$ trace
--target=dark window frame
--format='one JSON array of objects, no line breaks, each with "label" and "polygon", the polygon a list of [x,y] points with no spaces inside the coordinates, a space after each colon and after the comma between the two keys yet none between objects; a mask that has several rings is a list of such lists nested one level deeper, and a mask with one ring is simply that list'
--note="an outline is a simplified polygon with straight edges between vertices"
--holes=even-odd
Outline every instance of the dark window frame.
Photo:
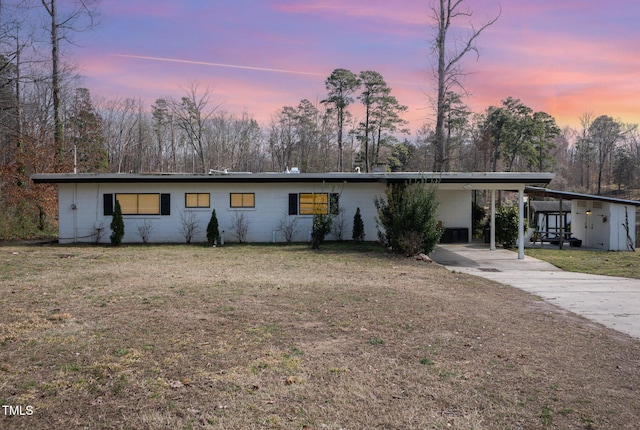
[{"label": "dark window frame", "polygon": [[[198,193],[194,192],[188,193],[185,192],[185,208],[191,209],[206,208],[211,208],[211,193]],[[187,196],[190,195],[194,195],[198,196],[197,198],[198,202],[196,206],[189,206],[187,202]],[[206,206],[200,205],[199,200],[199,196],[202,195],[206,195],[204,194],[208,195],[208,205]]]},{"label": "dark window frame", "polygon": [[117,195],[119,194],[123,195],[127,194],[144,195],[159,195],[159,212],[151,214],[143,213],[138,213],[134,214],[128,213],[122,215],[127,216],[167,216],[171,214],[171,209],[170,193],[105,193],[103,196],[103,216],[112,216]]},{"label": "dark window frame", "polygon": [[[255,192],[251,193],[252,192],[232,192],[234,193],[229,193],[229,204],[231,209],[255,209],[256,205],[255,204]],[[243,202],[241,206],[234,206],[233,203],[233,196],[236,195],[242,195],[243,197],[242,198]],[[246,195],[252,195],[253,202],[252,206],[245,205],[244,202],[244,197]]]}]

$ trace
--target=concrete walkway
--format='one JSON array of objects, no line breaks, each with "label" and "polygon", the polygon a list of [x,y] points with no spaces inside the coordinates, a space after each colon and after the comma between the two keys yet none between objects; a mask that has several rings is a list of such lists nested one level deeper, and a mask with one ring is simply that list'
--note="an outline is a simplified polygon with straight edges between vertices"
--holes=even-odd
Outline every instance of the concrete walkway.
[{"label": "concrete walkway", "polygon": [[462,244],[439,245],[431,256],[433,260],[452,270],[486,278],[527,291],[540,297],[549,302],[619,331],[640,339],[640,280],[616,277],[566,272],[546,262],[527,256],[522,260],[517,260],[517,253],[502,249],[490,251],[486,245]]}]

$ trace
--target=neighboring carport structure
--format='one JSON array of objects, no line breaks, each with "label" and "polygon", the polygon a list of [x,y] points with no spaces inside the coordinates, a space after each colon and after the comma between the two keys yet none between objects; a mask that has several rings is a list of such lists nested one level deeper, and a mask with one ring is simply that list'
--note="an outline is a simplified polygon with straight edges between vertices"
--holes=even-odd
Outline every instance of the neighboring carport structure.
[{"label": "neighboring carport structure", "polygon": [[[540,187],[526,186],[525,191],[529,197],[554,198],[560,200],[559,207],[563,208],[563,201],[567,200],[571,201],[571,225],[570,230],[574,237],[581,240],[583,246],[610,251],[634,251],[636,246],[636,210],[640,205],[640,201],[629,200],[541,188]],[[562,229],[559,234],[562,236]],[[562,240],[559,245],[562,247]]]}]

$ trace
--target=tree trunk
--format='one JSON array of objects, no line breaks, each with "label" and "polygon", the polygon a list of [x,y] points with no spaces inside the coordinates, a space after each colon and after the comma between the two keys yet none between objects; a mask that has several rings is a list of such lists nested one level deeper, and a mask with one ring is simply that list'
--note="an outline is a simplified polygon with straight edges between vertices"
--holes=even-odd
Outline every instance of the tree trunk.
[{"label": "tree trunk", "polygon": [[366,108],[365,125],[365,134],[364,138],[365,154],[365,170],[368,174],[370,171],[369,148],[368,135],[369,137],[369,121],[370,111],[368,103]]},{"label": "tree trunk", "polygon": [[338,108],[338,152],[339,152],[338,157],[338,171],[343,173],[343,131],[344,113],[342,109]]},{"label": "tree trunk", "polygon": [[440,14],[438,22],[439,26],[436,42],[438,53],[438,83],[437,106],[437,112],[435,138],[434,171],[444,171],[445,147],[445,96],[446,90],[445,86],[446,64],[446,36],[449,23],[448,12],[449,7],[445,5],[445,0],[440,0]]},{"label": "tree trunk", "polygon": [[59,42],[57,17],[56,0],[51,0],[47,6],[45,0],[41,0],[43,5],[47,10],[51,19],[51,38],[52,60],[52,93],[54,129],[54,143],[57,163],[60,168],[63,163],[65,158],[64,137],[63,123],[61,117],[60,86],[59,63]]}]

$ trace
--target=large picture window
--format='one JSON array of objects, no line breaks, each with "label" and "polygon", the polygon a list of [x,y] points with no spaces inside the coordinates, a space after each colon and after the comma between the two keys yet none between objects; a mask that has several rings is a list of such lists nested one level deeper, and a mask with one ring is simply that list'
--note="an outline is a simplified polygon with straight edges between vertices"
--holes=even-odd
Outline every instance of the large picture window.
[{"label": "large picture window", "polygon": [[120,204],[123,215],[160,215],[160,194],[128,194],[116,194],[116,199]]},{"label": "large picture window", "polygon": [[288,215],[310,215],[321,214],[325,215],[329,214],[334,215],[339,215],[339,193],[301,193],[297,194],[293,193],[289,195],[288,204]]},{"label": "large picture window", "polygon": [[123,215],[170,215],[171,209],[171,203],[170,194],[146,193],[121,193],[115,194],[114,200],[114,194],[108,193],[103,195],[103,208],[105,216],[113,215],[114,204],[116,199],[120,204]]},{"label": "large picture window", "polygon": [[255,193],[230,193],[230,208],[255,208]]},{"label": "large picture window", "polygon": [[210,193],[185,193],[185,208],[210,208]]},{"label": "large picture window", "polygon": [[300,193],[299,196],[299,215],[329,214],[329,201],[327,193]]}]

